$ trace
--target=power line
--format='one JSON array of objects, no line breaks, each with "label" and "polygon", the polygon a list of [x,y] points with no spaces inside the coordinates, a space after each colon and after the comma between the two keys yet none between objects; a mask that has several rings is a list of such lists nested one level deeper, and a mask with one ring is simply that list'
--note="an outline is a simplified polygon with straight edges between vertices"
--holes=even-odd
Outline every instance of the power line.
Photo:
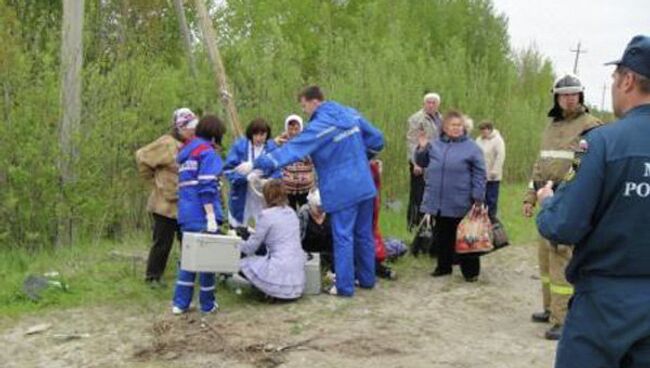
[{"label": "power line", "polygon": [[576,76],[578,73],[578,66],[579,58],[580,54],[582,54],[587,52],[587,50],[582,50],[581,47],[581,42],[578,42],[577,48],[575,49],[571,49],[570,52],[575,53],[575,57],[574,64],[573,72]]}]

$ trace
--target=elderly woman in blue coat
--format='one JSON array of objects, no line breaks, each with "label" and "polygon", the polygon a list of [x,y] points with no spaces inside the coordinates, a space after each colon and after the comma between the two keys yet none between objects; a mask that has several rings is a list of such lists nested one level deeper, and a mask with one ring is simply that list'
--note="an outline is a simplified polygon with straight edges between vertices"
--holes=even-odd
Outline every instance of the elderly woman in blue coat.
[{"label": "elderly woman in blue coat", "polygon": [[309,124],[298,136],[289,141],[282,147],[255,160],[253,165],[243,165],[237,169],[245,173],[255,169],[267,174],[310,155],[317,173],[323,210],[330,214],[333,236],[336,279],[336,286],[329,290],[331,295],[352,296],[355,290],[355,278],[361,288],[373,288],[375,283],[375,253],[372,226],[374,199],[377,193],[371,174],[367,155],[382,150],[384,143],[383,134],[364,118],[355,110],[332,101],[326,101],[319,87],[311,86],[300,93],[299,99],[305,113],[310,116]]},{"label": "elderly woman in blue coat", "polygon": [[426,168],[425,177],[425,190],[420,210],[435,219],[439,245],[438,263],[432,274],[433,277],[451,275],[455,257],[459,262],[462,274],[467,282],[477,281],[480,270],[480,258],[474,255],[455,255],[456,231],[460,222],[474,204],[483,202],[485,193],[486,175],[484,159],[481,150],[473,140],[468,137],[464,115],[455,111],[450,111],[445,115],[442,126],[444,132],[436,140],[428,142],[425,135],[421,134],[418,139],[418,145],[414,158],[418,166]]},{"label": "elderly woman in blue coat", "polygon": [[[237,166],[245,162],[252,162],[259,157],[274,150],[277,146],[271,138],[271,129],[269,125],[264,119],[256,118],[247,127],[245,136],[236,140],[228,153],[223,171],[230,183],[230,193],[228,205],[229,209],[228,221],[232,228],[246,227],[250,220],[255,220],[264,207],[263,198],[250,187],[252,183],[247,176],[234,170]],[[280,178],[282,172],[278,170],[268,174],[274,178]]]}]

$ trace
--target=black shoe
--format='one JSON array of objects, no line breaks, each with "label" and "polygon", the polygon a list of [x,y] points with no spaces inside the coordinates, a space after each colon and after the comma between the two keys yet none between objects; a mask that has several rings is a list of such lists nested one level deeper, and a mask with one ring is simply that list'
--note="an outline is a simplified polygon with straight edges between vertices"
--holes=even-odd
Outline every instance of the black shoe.
[{"label": "black shoe", "polygon": [[389,266],[384,265],[383,263],[380,263],[376,265],[376,275],[381,278],[389,280],[394,280],[398,277],[397,276],[396,272],[392,270]]},{"label": "black shoe", "polygon": [[550,311],[546,310],[542,312],[533,313],[531,317],[532,321],[538,323],[545,323],[549,322],[550,318]]},{"label": "black shoe", "polygon": [[430,275],[433,277],[439,277],[449,275],[451,275],[452,271],[451,270],[447,271],[436,268]]},{"label": "black shoe", "polygon": [[555,341],[559,340],[562,334],[563,329],[563,325],[555,325],[545,332],[545,337],[547,340],[551,340]]}]

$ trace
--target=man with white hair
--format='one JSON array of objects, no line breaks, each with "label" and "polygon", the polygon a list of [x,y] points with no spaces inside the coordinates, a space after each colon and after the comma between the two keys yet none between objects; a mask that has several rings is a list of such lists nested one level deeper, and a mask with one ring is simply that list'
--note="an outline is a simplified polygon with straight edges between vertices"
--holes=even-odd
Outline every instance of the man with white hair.
[{"label": "man with white hair", "polygon": [[408,130],[406,135],[407,143],[407,158],[409,163],[410,181],[410,192],[407,216],[407,223],[409,231],[418,226],[421,216],[419,210],[424,190],[424,184],[423,168],[419,167],[414,161],[414,153],[418,143],[418,136],[420,132],[424,132],[428,141],[431,141],[437,138],[441,129],[442,115],[438,110],[441,102],[440,97],[437,93],[426,93],[423,98],[423,105],[422,109],[413,114],[408,120]]}]

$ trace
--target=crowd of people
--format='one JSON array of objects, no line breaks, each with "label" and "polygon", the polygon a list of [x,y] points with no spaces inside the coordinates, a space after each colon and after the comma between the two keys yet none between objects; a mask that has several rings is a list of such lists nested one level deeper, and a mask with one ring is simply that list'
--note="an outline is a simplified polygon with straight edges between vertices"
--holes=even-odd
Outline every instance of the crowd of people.
[{"label": "crowd of people", "polygon": [[[269,297],[286,300],[298,299],[304,290],[306,252],[319,252],[335,282],[328,294],[353,297],[356,287],[373,289],[376,275],[394,279],[395,273],[384,264],[385,252],[378,223],[381,164],[375,157],[384,147],[384,135],[355,109],[326,99],[319,87],[313,85],[300,92],[299,101],[309,123],[293,113],[285,119],[284,131],[274,139],[267,121],[257,118],[248,125],[245,136],[236,140],[222,162],[222,139],[226,130],[222,120],[210,114],[198,119],[187,107],[174,111],[172,131],[136,152],[140,174],[153,187],[147,204],[153,219],[153,238],[145,278],[153,286],[160,285],[174,237],[181,240],[182,232],[222,232],[225,224],[244,233],[254,226],[254,231],[241,245],[241,276]],[[540,232],[538,251],[543,310],[532,315],[532,321],[551,324],[544,336],[551,341],[561,339],[556,367],[593,366],[650,367],[650,328],[648,314],[648,210],[650,159],[647,142],[650,99],[650,38],[639,35],[632,40],[616,65],[612,90],[614,113],[623,120],[599,129],[603,122],[591,115],[584,101],[584,87],[578,77],[567,73],[556,80],[552,87],[553,103],[523,203],[522,215],[532,218],[536,204],[544,205],[537,220]],[[497,224],[499,191],[505,157],[505,141],[491,120],[480,122],[477,140],[471,139],[472,119],[456,110],[440,113],[441,97],[436,93],[425,93],[422,108],[408,119],[406,138],[410,177],[410,192],[407,216],[408,230],[416,230],[425,221],[433,225],[437,264],[431,275],[438,278],[452,274],[453,266],[458,264],[466,282],[477,282],[481,268],[480,255],[455,252],[458,224],[474,206],[486,207],[490,221]],[[173,314],[186,313],[191,302],[196,274],[179,268],[173,299]],[[199,273],[199,308],[206,313],[217,311],[214,273]],[[223,214],[222,177],[229,181],[227,216]]]},{"label": "crowd of people", "polygon": [[[247,126],[244,137],[236,139],[222,160],[222,140],[226,130],[224,123],[213,114],[199,118],[187,108],[178,109],[173,113],[171,131],[135,153],[141,175],[152,187],[147,210],[152,213],[154,228],[145,281],[156,288],[160,286],[174,237],[181,241],[183,232],[200,232],[217,233],[232,229],[245,238],[239,246],[243,256],[240,275],[270,298],[290,300],[301,297],[305,283],[304,268],[306,252],[320,252],[326,268],[330,269],[334,285],[327,291],[332,295],[353,296],[356,282],[362,288],[373,288],[376,274],[382,277],[395,278],[395,273],[384,263],[385,253],[378,223],[380,172],[381,164],[373,157],[384,147],[383,134],[354,109],[325,99],[319,87],[313,86],[304,90],[299,99],[304,111],[311,118],[306,128],[300,115],[292,114],[286,118],[283,132],[274,139],[269,122],[260,118],[254,119]],[[196,274],[179,268],[173,299],[173,314],[181,314],[189,310]],[[214,297],[216,285],[215,273],[199,273],[199,299],[201,312],[209,313],[219,309]],[[226,206],[221,192],[222,180],[228,180],[229,192]],[[340,168],[352,170],[359,175],[348,176]],[[350,188],[344,194],[337,191],[339,187]]]}]

